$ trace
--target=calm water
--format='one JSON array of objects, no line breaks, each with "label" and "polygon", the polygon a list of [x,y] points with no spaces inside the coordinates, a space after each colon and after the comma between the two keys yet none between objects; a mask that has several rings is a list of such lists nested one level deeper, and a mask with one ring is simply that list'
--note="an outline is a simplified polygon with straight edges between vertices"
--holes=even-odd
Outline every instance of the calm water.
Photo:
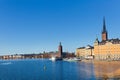
[{"label": "calm water", "polygon": [[0,80],[96,80],[95,77],[94,71],[94,67],[92,63],[76,62],[71,62],[59,61],[53,62],[49,60],[41,60],[43,59],[39,60],[40,59],[36,60],[14,60],[4,61],[0,61]]},{"label": "calm water", "polygon": [[5,61],[1,60],[0,63],[0,80],[120,80],[120,61],[113,61],[109,62],[105,61],[98,61],[90,62],[92,61],[86,62],[73,62],[59,61],[53,62],[49,60],[45,59],[33,59],[29,60],[30,59],[26,60],[7,60]]}]

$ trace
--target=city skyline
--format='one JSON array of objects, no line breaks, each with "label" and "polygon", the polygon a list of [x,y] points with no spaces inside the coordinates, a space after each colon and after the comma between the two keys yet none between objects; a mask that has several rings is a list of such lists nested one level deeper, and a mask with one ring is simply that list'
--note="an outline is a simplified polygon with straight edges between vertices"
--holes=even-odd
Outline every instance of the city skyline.
[{"label": "city skyline", "polygon": [[76,48],[88,45],[88,44],[93,45],[94,42],[97,36],[101,41],[101,37],[100,37],[103,25],[103,17],[105,16],[106,23],[106,27],[108,32],[108,38],[120,38],[120,32],[119,34],[120,25],[119,20],[120,22],[120,15],[119,17],[120,11],[119,6],[119,0],[113,1],[115,0],[101,0],[97,1],[93,0],[79,0],[74,1],[72,0],[67,0],[69,1],[61,0],[33,0],[13,0],[9,1],[5,0],[1,0],[0,3],[0,51],[0,55],[8,54],[12,54],[33,53],[37,53],[45,51],[57,51],[58,46],[60,41],[62,43],[63,47],[63,51],[66,51],[75,52]]}]

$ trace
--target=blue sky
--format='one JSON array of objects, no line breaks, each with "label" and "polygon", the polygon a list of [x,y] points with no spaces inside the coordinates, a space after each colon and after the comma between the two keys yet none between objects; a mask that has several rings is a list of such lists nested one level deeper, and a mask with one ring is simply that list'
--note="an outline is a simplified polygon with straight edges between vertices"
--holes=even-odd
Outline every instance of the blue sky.
[{"label": "blue sky", "polygon": [[0,0],[0,55],[9,54],[16,54],[26,53],[24,54],[33,53],[37,53],[45,51],[57,51],[58,46],[59,42],[62,42],[63,47],[64,51],[66,51],[75,52],[76,48],[88,45],[88,44],[93,45],[94,41],[97,35],[100,41],[101,39],[101,33],[103,22],[103,16],[105,16],[106,20],[106,24],[108,32],[109,38],[120,38],[120,9],[120,0]]}]

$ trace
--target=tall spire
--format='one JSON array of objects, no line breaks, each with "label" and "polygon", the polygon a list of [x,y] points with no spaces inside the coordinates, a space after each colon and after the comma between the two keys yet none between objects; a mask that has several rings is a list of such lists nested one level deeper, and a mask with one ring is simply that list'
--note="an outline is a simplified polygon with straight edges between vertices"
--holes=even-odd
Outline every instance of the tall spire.
[{"label": "tall spire", "polygon": [[102,41],[108,40],[108,37],[106,28],[105,17],[103,19],[103,24],[102,37]]},{"label": "tall spire", "polygon": [[103,29],[102,33],[106,33],[107,32],[106,28],[105,17],[103,19]]}]

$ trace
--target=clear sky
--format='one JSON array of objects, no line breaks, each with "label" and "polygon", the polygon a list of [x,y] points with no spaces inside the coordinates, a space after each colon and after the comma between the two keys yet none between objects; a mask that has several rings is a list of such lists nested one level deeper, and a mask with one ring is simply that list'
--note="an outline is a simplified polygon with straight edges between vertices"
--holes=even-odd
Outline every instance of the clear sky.
[{"label": "clear sky", "polygon": [[58,46],[61,41],[63,46],[64,51],[66,51],[75,52],[76,48],[88,45],[88,44],[93,45],[94,42],[96,38],[97,35],[100,41],[101,39],[101,33],[103,22],[103,16],[105,16],[106,20],[106,24],[108,32],[109,38],[120,38],[120,0],[0,0],[0,55],[7,54],[18,54],[25,53],[25,54],[32,53],[37,53],[45,51],[57,51]]}]

